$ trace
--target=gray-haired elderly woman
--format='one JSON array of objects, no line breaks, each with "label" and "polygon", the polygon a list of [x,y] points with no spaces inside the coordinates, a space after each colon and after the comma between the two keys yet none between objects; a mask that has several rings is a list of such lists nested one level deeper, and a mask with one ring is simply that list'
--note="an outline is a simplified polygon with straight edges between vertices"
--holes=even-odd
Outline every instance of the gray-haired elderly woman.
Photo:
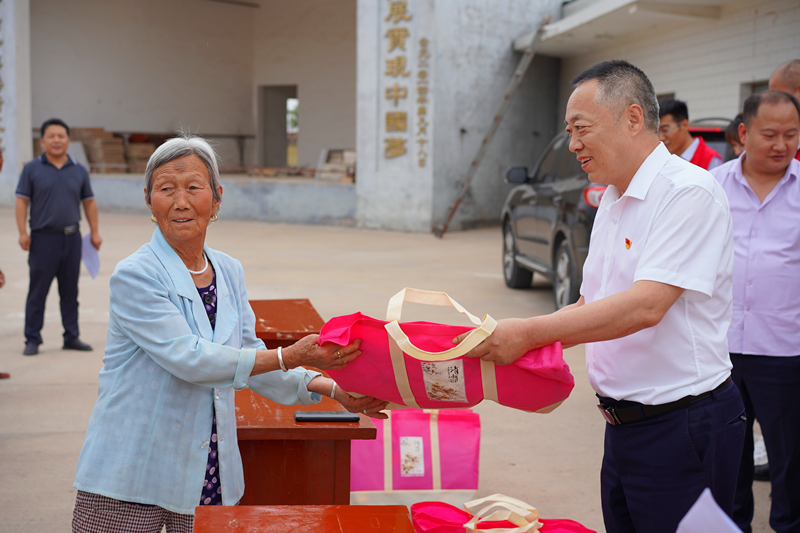
[{"label": "gray-haired elderly woman", "polygon": [[208,224],[216,220],[222,196],[216,153],[205,141],[194,136],[170,139],[155,151],[146,168],[145,200],[157,225],[151,241],[118,264],[110,280],[110,313],[103,370],[99,374],[99,392],[78,464],[75,485],[78,493],[73,520],[73,532],[160,532],[164,525],[168,532],[192,531],[194,506],[219,504],[235,505],[243,495],[244,481],[236,434],[234,391],[246,387],[281,404],[317,403],[323,394],[336,399],[348,410],[377,416],[386,403],[370,398],[354,399],[328,379],[301,366],[329,369],[342,368],[360,354],[358,340],[344,347],[318,344],[313,334],[282,350],[267,350],[254,333],[255,317],[248,303],[242,266],[237,260],[204,244]]}]

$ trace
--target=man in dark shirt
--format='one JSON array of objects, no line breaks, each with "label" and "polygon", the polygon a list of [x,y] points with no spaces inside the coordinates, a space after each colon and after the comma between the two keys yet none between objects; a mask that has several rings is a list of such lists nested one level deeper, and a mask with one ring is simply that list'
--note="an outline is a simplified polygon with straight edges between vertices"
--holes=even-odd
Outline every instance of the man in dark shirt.
[{"label": "man in dark shirt", "polygon": [[[91,234],[91,244],[98,249],[103,241],[99,234],[97,208],[92,191],[87,170],[67,154],[69,143],[69,127],[60,119],[49,119],[41,127],[43,154],[24,166],[16,193],[16,218],[19,231],[19,244],[23,250],[29,251],[30,284],[26,307],[25,336],[27,340],[23,355],[36,355],[42,340],[40,333],[44,319],[45,301],[53,279],[57,277],[64,334],[63,349],[89,351],[93,348],[79,339],[78,316],[78,281],[81,257],[81,237],[79,232],[80,204],[83,203]],[[26,218],[30,203],[30,236],[26,230]]]}]

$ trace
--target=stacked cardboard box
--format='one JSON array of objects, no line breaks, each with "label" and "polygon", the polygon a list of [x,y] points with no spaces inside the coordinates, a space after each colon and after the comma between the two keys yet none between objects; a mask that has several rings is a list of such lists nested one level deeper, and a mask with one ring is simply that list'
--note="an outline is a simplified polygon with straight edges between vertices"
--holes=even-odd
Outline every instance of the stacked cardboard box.
[{"label": "stacked cardboard box", "polygon": [[114,173],[125,172],[126,167],[124,140],[113,136],[113,134],[101,128],[72,128],[70,137],[82,143],[93,171],[103,173]]},{"label": "stacked cardboard box", "polygon": [[155,149],[155,145],[151,143],[132,143],[125,146],[125,153],[128,165],[128,172],[131,173],[142,174],[145,172],[147,163],[150,157],[153,153]]},{"label": "stacked cardboard box", "polygon": [[320,156],[315,177],[317,179],[333,181],[339,181],[343,183],[354,183],[355,177],[355,162],[356,164],[355,150],[349,149],[341,150],[323,149]]}]

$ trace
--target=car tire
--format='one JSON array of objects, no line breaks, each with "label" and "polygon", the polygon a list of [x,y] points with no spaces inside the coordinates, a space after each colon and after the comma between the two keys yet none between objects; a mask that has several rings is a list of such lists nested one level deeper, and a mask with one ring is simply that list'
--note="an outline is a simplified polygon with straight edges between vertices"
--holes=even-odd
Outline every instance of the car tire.
[{"label": "car tire", "polygon": [[558,310],[577,301],[579,297],[579,286],[573,258],[567,240],[561,242],[557,250],[555,257],[553,273],[553,285],[554,299],[556,310]]},{"label": "car tire", "polygon": [[526,288],[530,287],[533,276],[533,272],[523,268],[516,262],[515,258],[517,251],[511,222],[507,221],[504,225],[503,232],[503,272],[506,285],[511,288]]}]

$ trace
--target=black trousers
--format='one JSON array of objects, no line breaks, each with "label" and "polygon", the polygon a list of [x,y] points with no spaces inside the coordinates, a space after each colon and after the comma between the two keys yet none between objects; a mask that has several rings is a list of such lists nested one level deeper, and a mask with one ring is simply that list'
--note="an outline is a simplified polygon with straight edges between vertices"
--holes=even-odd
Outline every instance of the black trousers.
[{"label": "black trousers", "polygon": [[45,302],[54,277],[58,280],[62,324],[64,328],[64,343],[71,342],[79,338],[78,315],[78,282],[81,258],[81,236],[79,232],[70,235],[52,234],[37,232],[32,232],[29,256],[30,283],[26,306],[25,334],[26,342],[42,343],[41,331],[44,322]]},{"label": "black trousers", "polygon": [[740,394],[735,385],[731,384],[686,408],[644,421],[606,427],[604,456],[601,473],[601,494],[605,526],[608,533],[674,533],[679,523],[706,487],[710,488],[715,499],[722,509],[730,515],[733,507],[738,468],[745,432],[745,412]]},{"label": "black trousers", "polygon": [[750,533],[754,509],[754,499],[752,491],[754,456],[753,422],[755,418],[759,421],[768,455],[772,493],[772,501],[770,515],[770,526],[778,533],[800,532],[800,356],[782,357],[730,354],[733,365],[732,378],[741,391],[748,419],[744,450],[741,459],[733,515],[734,521],[746,533]]}]

